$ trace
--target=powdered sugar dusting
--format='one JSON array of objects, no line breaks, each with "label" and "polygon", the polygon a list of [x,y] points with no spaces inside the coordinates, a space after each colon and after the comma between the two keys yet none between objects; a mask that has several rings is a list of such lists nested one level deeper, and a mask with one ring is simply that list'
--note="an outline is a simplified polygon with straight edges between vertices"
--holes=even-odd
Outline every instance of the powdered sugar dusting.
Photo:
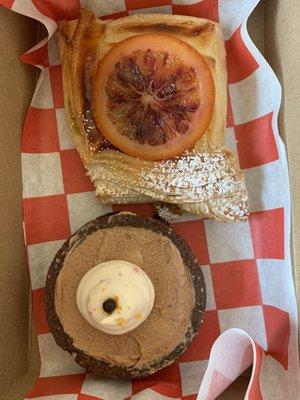
[{"label": "powdered sugar dusting", "polygon": [[[143,179],[149,184],[167,194],[171,193],[180,196],[183,192],[187,197],[201,201],[215,195],[234,193],[238,177],[236,170],[232,167],[228,154],[222,150],[217,150],[212,153],[190,154],[186,154],[174,160],[166,160],[165,162],[154,164],[153,168],[149,170],[142,170],[141,173]],[[162,180],[160,176],[164,175],[167,179]]]},{"label": "powdered sugar dusting", "polygon": [[88,173],[96,187],[97,195],[121,203],[123,199],[138,195],[141,200],[163,201],[168,203],[179,204],[182,209],[197,215],[209,216],[213,215],[221,220],[243,220],[248,214],[248,199],[242,172],[238,169],[233,155],[225,148],[215,148],[199,153],[186,153],[176,158],[157,162],[136,159],[114,150],[106,150],[98,154],[97,158],[87,165]]}]

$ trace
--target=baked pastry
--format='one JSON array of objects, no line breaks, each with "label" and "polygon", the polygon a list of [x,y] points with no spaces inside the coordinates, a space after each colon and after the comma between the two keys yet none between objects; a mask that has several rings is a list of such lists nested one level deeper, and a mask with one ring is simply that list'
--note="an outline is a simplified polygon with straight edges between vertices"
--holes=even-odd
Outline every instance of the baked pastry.
[{"label": "baked pastry", "polygon": [[183,353],[191,343],[198,330],[204,314],[206,299],[205,285],[202,272],[189,246],[169,226],[155,219],[138,216],[130,213],[119,213],[100,217],[79,229],[62,247],[55,256],[48,273],[46,281],[45,306],[50,329],[58,345],[69,352],[79,364],[89,371],[101,376],[119,379],[137,378],[146,376],[169,365]]},{"label": "baked pastry", "polygon": [[248,214],[248,198],[243,174],[231,152],[223,147],[227,107],[227,80],[225,48],[218,24],[209,20],[186,16],[150,14],[130,16],[116,20],[102,21],[88,11],[82,8],[78,21],[61,22],[58,36],[62,63],[65,106],[75,145],[95,187],[97,196],[103,203],[126,203],[161,202],[177,205],[180,211],[223,221],[244,221]]}]

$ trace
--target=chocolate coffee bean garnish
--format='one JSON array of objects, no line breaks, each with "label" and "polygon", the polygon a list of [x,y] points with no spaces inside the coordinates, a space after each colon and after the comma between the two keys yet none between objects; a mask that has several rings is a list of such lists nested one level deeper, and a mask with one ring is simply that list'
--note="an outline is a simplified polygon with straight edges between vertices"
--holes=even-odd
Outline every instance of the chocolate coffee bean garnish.
[{"label": "chocolate coffee bean garnish", "polygon": [[111,314],[112,314],[115,309],[116,309],[117,305],[115,300],[111,298],[109,298],[103,302],[103,308],[106,313]]}]

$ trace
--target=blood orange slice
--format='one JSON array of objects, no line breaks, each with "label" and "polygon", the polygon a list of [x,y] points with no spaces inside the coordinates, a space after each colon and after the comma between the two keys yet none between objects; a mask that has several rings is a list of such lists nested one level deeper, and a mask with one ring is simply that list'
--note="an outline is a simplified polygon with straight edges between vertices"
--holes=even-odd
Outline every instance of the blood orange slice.
[{"label": "blood orange slice", "polygon": [[205,60],[193,47],[178,39],[167,35],[140,35],[125,39],[112,47],[98,65],[93,88],[93,105],[96,122],[101,132],[113,145],[129,155],[149,160],[162,160],[178,155],[190,148],[203,136],[209,124],[213,111],[215,92],[214,81],[210,70]]}]

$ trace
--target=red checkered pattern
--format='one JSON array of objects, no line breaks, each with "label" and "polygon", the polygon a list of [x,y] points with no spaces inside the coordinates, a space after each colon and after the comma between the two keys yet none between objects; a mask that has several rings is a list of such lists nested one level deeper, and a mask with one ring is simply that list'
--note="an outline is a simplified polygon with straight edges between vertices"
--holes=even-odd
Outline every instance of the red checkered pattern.
[{"label": "red checkered pattern", "polygon": [[241,31],[240,26],[227,42],[226,40],[227,63],[228,75],[228,83],[230,84],[241,81],[252,73],[259,68],[259,64],[248,49],[243,40],[241,36]]},{"label": "red checkered pattern", "polygon": [[15,0],[2,0],[0,4],[5,7],[9,9],[11,9],[13,5],[14,1]]},{"label": "red checkered pattern", "polygon": [[40,65],[47,67],[49,66],[48,53],[48,47],[46,43],[45,45],[29,53],[24,54],[20,57],[22,61],[29,64]]},{"label": "red checkered pattern", "polygon": [[288,352],[290,333],[290,328],[289,317],[288,313],[275,307],[264,305],[263,309],[265,321],[268,345],[268,353],[272,356],[287,369],[288,367]]},{"label": "red checkered pattern", "polygon": [[189,15],[191,16],[207,18],[218,22],[219,20],[218,4],[218,0],[203,0],[198,2],[196,1],[174,1],[173,8],[173,13],[176,14]]},{"label": "red checkered pattern", "polygon": [[33,3],[38,10],[43,14],[47,16],[56,21],[65,20],[71,20],[76,18],[79,12],[80,2],[77,0],[69,0],[66,2],[61,2],[61,0],[53,0],[49,1],[39,0],[32,0]]},{"label": "red checkered pattern", "polygon": [[37,335],[49,333],[50,332],[48,323],[46,317],[44,305],[44,288],[39,288],[41,289],[37,289],[32,292],[32,300],[34,315],[35,328]]},{"label": "red checkered pattern", "polygon": [[171,5],[172,4],[172,0],[125,0],[126,9],[129,11],[132,11],[146,8],[151,7],[156,7],[160,6]]},{"label": "red checkered pattern", "polygon": [[39,378],[36,382],[33,389],[27,394],[27,398],[33,398],[47,396],[65,394],[78,394],[80,391],[85,378],[85,374],[75,374],[77,375],[62,376],[42,378]]},{"label": "red checkered pattern", "polygon": [[61,162],[63,178],[65,193],[67,194],[74,193],[78,193],[85,192],[93,190],[93,186],[90,180],[86,175],[85,169],[76,150],[72,149],[67,150],[62,150],[60,153]]},{"label": "red checkered pattern", "polygon": [[188,222],[182,222],[174,223],[173,227],[176,232],[185,238],[189,245],[193,248],[199,262],[203,265],[209,264],[209,259],[207,243],[204,226],[203,220],[195,220]]},{"label": "red checkered pattern", "polygon": [[49,72],[50,76],[52,93],[53,99],[53,104],[55,109],[58,108],[63,108],[64,106],[63,91],[62,82],[62,78],[61,65],[57,65],[53,66],[49,66]]},{"label": "red checkered pattern", "polygon": [[180,398],[182,391],[181,387],[180,372],[179,364],[176,363],[142,380],[137,380],[133,382],[132,389],[132,394],[137,394],[150,387],[157,392],[165,396],[168,396],[172,398]]},{"label": "red checkered pattern", "polygon": [[252,306],[261,304],[261,297],[257,266],[255,260],[244,260],[240,261],[236,261],[211,265],[211,270],[216,306],[218,310],[242,307]]},{"label": "red checkered pattern", "polygon": [[[243,169],[255,167],[269,163],[278,159],[279,157],[272,126],[272,113],[270,113],[252,121],[235,126],[235,131],[237,143],[237,147],[240,163],[240,167]],[[251,146],[251,152],[248,151]]]},{"label": "red checkered pattern", "polygon": [[183,362],[205,360],[209,358],[210,351],[213,344],[220,334],[220,328],[219,323],[218,314],[216,310],[212,310],[210,311],[206,311],[203,323],[200,330],[191,346],[181,357],[180,361]]},{"label": "red checkered pattern", "polygon": [[253,213],[250,216],[250,225],[253,239],[254,251],[256,258],[263,259],[284,259],[284,208],[277,208],[279,209],[266,210]]},{"label": "red checkered pattern", "polygon": [[[123,400],[130,399],[195,399],[206,368],[211,349],[221,332],[233,327],[243,329],[256,341],[254,378],[249,393],[249,400],[262,399],[263,371],[261,346],[278,364],[277,368],[285,368],[289,372],[284,380],[275,382],[271,385],[291,386],[294,381],[289,366],[297,356],[296,342],[291,339],[291,326],[295,326],[293,301],[288,301],[291,283],[283,286],[280,294],[285,300],[271,304],[277,294],[278,278],[290,279],[290,263],[285,260],[289,223],[285,210],[288,204],[286,198],[275,194],[276,183],[269,189],[265,182],[283,176],[284,161],[277,169],[277,177],[266,175],[265,171],[284,156],[279,153],[276,121],[279,97],[270,92],[276,84],[265,63],[250,44],[245,23],[257,0],[237,1],[219,0],[120,0],[111,1],[82,0],[82,4],[88,7],[103,19],[123,17],[138,12],[169,12],[213,19],[220,22],[226,39],[227,61],[229,79],[227,125],[235,139],[239,162],[247,177],[260,177],[259,181],[252,181],[249,190],[251,199],[259,191],[265,195],[263,203],[255,199],[255,211],[250,214],[249,222],[242,225],[230,224],[222,225],[212,221],[180,221],[173,224],[174,229],[186,239],[203,265],[208,291],[208,306],[202,326],[191,347],[174,365],[148,378],[131,382],[114,382],[97,378],[84,373],[74,362],[70,356],[57,347],[49,331],[43,306],[44,280],[50,261],[65,239],[78,227],[93,218],[111,211],[126,210],[149,216],[153,215],[153,205],[102,206],[94,197],[92,186],[68,135],[63,104],[61,69],[55,40],[51,39],[48,43],[22,56],[22,61],[44,67],[44,78],[34,98],[25,122],[22,144],[22,159],[24,190],[24,230],[33,290],[32,294],[35,326],[38,335],[42,365],[40,377],[26,398],[41,398],[49,396],[69,395],[66,399],[88,400],[105,399]],[[76,18],[80,1],[0,0],[1,4],[18,12],[25,13],[44,21],[49,31],[53,32],[53,21]],[[235,365],[240,366],[236,372],[208,368],[201,389],[206,394],[203,398],[213,400],[251,361],[253,347],[249,346],[240,353]],[[280,191],[288,192],[288,183],[284,181]],[[225,347],[220,357],[226,359],[228,351]],[[269,400],[267,383],[264,387],[265,398]],[[265,284],[269,280],[271,290]],[[212,352],[211,363],[216,355]]]},{"label": "red checkered pattern", "polygon": [[[42,153],[59,152],[59,140],[58,136],[57,123],[54,109],[42,109],[31,107],[27,115],[23,131],[22,150],[25,153]],[[47,121],[46,125],[43,123]]]}]

